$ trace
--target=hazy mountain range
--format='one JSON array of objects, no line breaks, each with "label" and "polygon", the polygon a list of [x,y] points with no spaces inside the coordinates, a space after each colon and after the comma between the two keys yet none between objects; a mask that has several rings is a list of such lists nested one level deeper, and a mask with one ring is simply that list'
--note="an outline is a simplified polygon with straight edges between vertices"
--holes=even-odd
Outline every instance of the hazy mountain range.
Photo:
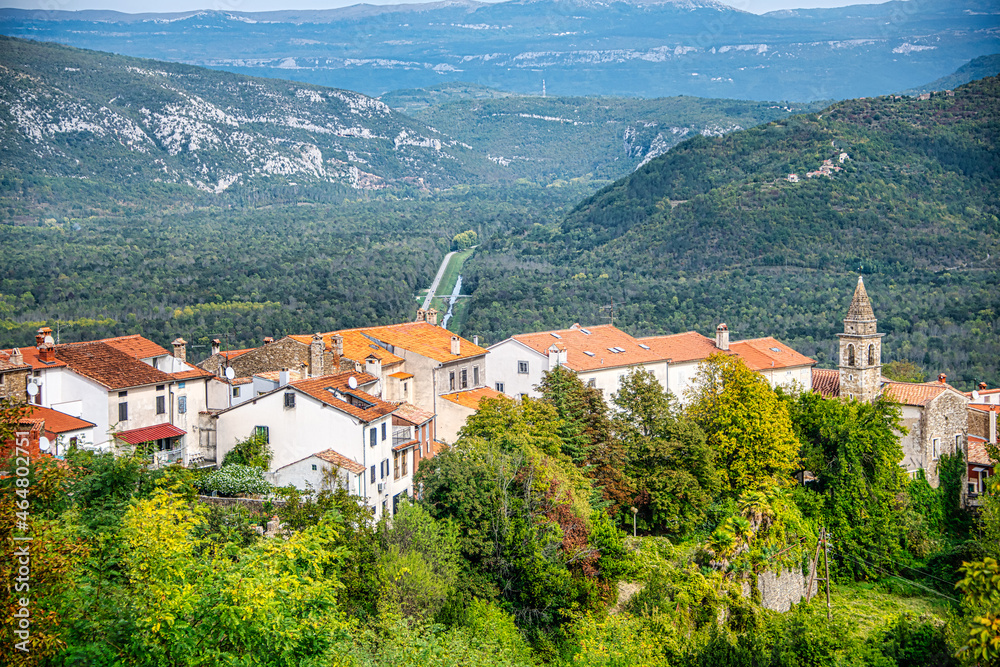
[{"label": "hazy mountain range", "polygon": [[758,16],[707,0],[603,2],[592,0],[517,0],[493,4],[464,0],[448,0],[436,3],[390,6],[363,5],[324,11],[229,12],[205,11],[170,14],[123,14],[107,11],[0,10],[0,33],[88,48],[343,88],[377,96],[391,90],[462,81],[520,93],[568,95],[622,95],[651,97],[683,94],[703,97],[803,101],[877,95],[917,86],[950,73],[972,58],[1000,51],[997,4],[988,0],[914,0],[832,9],[784,11]]}]

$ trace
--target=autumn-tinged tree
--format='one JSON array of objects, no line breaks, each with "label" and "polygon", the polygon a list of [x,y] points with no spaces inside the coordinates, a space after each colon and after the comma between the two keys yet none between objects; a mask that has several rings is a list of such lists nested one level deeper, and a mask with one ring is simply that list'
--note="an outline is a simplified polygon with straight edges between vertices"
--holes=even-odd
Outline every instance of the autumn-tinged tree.
[{"label": "autumn-tinged tree", "polygon": [[694,384],[688,395],[690,402],[687,413],[706,433],[708,443],[717,455],[722,477],[730,490],[737,493],[762,487],[788,485],[798,462],[799,444],[792,427],[787,404],[778,397],[762,376],[750,370],[739,357],[715,353],[701,363]]},{"label": "autumn-tinged tree", "polygon": [[619,391],[614,394],[613,400],[618,409],[613,419],[615,436],[622,441],[627,457],[626,473],[633,481],[639,493],[636,503],[646,528],[658,532],[683,533],[694,527],[704,516],[704,511],[719,488],[719,479],[712,450],[707,446],[704,432],[695,423],[683,416],[675,399],[667,393],[652,374],[644,370],[633,370],[622,379]]}]

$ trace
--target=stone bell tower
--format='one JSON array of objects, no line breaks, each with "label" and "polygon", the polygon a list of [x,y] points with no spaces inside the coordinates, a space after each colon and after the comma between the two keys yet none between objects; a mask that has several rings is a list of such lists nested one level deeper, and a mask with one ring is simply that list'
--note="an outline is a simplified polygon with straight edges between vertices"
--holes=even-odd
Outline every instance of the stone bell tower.
[{"label": "stone bell tower", "polygon": [[881,339],[884,334],[876,332],[877,321],[863,283],[863,278],[859,276],[857,286],[850,306],[844,321],[844,333],[839,334],[839,364],[840,396],[863,401],[872,401],[879,395],[881,380]]}]

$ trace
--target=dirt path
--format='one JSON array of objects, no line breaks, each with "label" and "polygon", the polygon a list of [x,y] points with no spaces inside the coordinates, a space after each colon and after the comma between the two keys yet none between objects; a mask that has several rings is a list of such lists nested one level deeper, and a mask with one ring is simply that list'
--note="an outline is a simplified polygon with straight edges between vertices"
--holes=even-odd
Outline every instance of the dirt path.
[{"label": "dirt path", "polygon": [[425,310],[429,309],[431,302],[435,295],[439,284],[452,257],[455,253],[455,251],[451,251],[445,255],[424,301],[422,308]]}]

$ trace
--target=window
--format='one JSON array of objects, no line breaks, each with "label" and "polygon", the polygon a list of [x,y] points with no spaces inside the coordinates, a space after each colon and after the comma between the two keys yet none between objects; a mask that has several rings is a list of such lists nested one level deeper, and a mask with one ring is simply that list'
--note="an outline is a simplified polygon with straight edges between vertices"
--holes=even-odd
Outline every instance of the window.
[{"label": "window", "polygon": [[127,421],[128,417],[128,406],[127,402],[120,402],[118,405],[118,417],[119,421]]},{"label": "window", "polygon": [[955,437],[955,452],[959,452],[962,450],[961,443],[961,438],[962,438],[961,434],[956,434]]},{"label": "window", "polygon": [[374,447],[377,443],[377,436],[378,436],[376,427],[372,427],[369,431],[370,446]]},{"label": "window", "polygon": [[284,395],[284,408],[294,408],[296,404],[296,396],[294,392],[286,392]]},{"label": "window", "polygon": [[184,389],[186,386],[186,382],[184,381],[180,381],[178,384],[178,388],[180,389]]},{"label": "window", "polygon": [[455,389],[455,372],[450,370],[449,375],[449,389],[452,391],[456,390]]},{"label": "window", "polygon": [[932,459],[937,460],[939,457],[940,446],[939,443],[939,438],[934,438],[932,441]]},{"label": "window", "polygon": [[479,386],[480,382],[480,374],[478,366],[473,366],[473,386]]},{"label": "window", "polygon": [[408,473],[408,468],[409,450],[404,450],[401,454],[401,475],[405,477]]},{"label": "window", "polygon": [[408,397],[408,383],[404,381],[403,386],[403,393],[404,397]]},{"label": "window", "polygon": [[529,361],[518,361],[518,374],[529,374]]},{"label": "window", "polygon": [[232,396],[235,398],[240,396],[240,387],[233,387],[232,390]]},{"label": "window", "polygon": [[587,386],[591,388],[596,388],[596,378],[590,378],[587,383]]},{"label": "window", "polygon": [[187,396],[178,396],[178,414],[186,414],[187,410]]},{"label": "window", "polygon": [[397,480],[400,478],[400,452],[393,452],[393,465],[394,479]]},{"label": "window", "polygon": [[256,436],[262,439],[264,443],[269,443],[269,426],[255,426],[255,436]]},{"label": "window", "polygon": [[126,391],[119,391],[118,394],[119,397],[126,397],[128,392]]},{"label": "window", "polygon": [[875,365],[875,361],[874,344],[870,344],[868,348],[868,360],[867,362],[869,366]]},{"label": "window", "polygon": [[375,484],[376,480],[376,474],[375,465],[373,464],[370,468],[370,482]]},{"label": "window", "polygon": [[462,369],[460,373],[461,383],[461,388],[465,390],[468,386],[468,373],[467,369]]},{"label": "window", "polygon": [[70,448],[76,448],[77,446],[78,441],[78,437],[74,436],[69,439],[69,444]]},{"label": "window", "polygon": [[166,403],[165,396],[156,396],[156,415],[164,414],[166,411]]},{"label": "window", "polygon": [[388,423],[384,422],[381,425],[381,438],[384,442],[385,441],[387,437],[387,424]]},{"label": "window", "polygon": [[848,345],[847,349],[848,365],[853,367],[855,364],[855,349],[853,345]]},{"label": "window", "polygon": [[166,386],[161,384],[156,386],[156,391],[164,391]]},{"label": "window", "polygon": [[383,479],[388,476],[389,466],[389,461],[387,458],[382,461],[382,465],[381,476]]},{"label": "window", "polygon": [[497,382],[496,384],[495,382],[495,387],[496,391],[503,393],[504,391],[504,383],[502,382]]},{"label": "window", "polygon": [[312,464],[311,467],[312,471],[317,471],[317,466],[316,464]]}]

